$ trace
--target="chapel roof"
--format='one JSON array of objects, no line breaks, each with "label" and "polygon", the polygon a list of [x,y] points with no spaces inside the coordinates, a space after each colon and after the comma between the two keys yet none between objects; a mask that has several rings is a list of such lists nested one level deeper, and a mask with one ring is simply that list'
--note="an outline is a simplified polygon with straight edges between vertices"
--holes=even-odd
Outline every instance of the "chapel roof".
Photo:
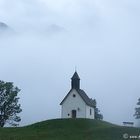
[{"label": "chapel roof", "polygon": [[[84,90],[80,89],[75,89],[84,101],[88,106],[95,107],[96,105],[96,101],[88,97],[88,96],[85,92]],[[71,92],[73,90],[71,89],[67,95],[65,97],[60,104],[61,106],[65,100]]]},{"label": "chapel roof", "polygon": [[86,104],[92,107],[95,107],[96,105],[96,101],[91,98],[89,98],[87,94],[86,94],[84,90],[80,89],[77,90],[79,94],[85,102]]}]

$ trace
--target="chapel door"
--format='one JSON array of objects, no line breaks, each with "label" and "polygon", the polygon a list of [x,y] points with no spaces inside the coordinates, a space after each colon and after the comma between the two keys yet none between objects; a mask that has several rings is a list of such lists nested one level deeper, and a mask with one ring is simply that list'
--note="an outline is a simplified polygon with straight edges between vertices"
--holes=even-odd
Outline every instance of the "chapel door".
[{"label": "chapel door", "polygon": [[72,110],[72,118],[76,118],[76,110]]}]

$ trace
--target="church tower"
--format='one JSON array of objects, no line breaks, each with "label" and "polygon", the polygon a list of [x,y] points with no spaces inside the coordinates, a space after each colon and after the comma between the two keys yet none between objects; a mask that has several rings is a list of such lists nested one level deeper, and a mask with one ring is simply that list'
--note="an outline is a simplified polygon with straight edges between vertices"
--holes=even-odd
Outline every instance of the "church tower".
[{"label": "church tower", "polygon": [[71,79],[71,89],[80,89],[80,79],[78,74],[75,70],[75,72]]}]

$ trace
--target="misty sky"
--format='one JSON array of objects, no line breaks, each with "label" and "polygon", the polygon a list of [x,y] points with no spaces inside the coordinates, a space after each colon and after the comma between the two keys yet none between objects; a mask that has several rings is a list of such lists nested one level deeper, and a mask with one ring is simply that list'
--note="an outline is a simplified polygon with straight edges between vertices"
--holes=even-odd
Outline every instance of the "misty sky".
[{"label": "misty sky", "polygon": [[11,81],[21,89],[20,95],[20,101],[23,111],[21,115],[22,120],[20,125],[27,125],[39,121],[61,117],[61,109],[59,104],[70,89],[70,80],[75,70],[75,66],[77,67],[77,71],[81,79],[81,88],[85,90],[89,97],[97,99],[97,105],[101,111],[105,120],[113,123],[120,124],[124,121],[135,121],[133,116],[137,101],[140,96],[140,43],[139,39],[140,35],[140,1],[138,0],[83,0],[4,0],[0,0],[0,22],[6,23],[12,31],[0,35],[0,79],[6,81]]}]

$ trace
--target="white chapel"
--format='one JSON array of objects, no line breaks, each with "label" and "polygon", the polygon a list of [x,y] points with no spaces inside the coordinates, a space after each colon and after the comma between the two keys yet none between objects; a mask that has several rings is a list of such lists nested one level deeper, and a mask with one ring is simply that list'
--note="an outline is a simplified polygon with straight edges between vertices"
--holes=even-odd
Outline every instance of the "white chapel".
[{"label": "white chapel", "polygon": [[62,108],[61,109],[61,117],[64,118],[85,118],[94,119],[95,117],[95,108],[96,104],[94,99],[93,101],[93,99],[88,97],[86,93],[85,94],[84,90],[80,89],[80,79],[77,72],[75,72],[71,79],[71,88],[67,95],[64,98],[60,104]]}]

